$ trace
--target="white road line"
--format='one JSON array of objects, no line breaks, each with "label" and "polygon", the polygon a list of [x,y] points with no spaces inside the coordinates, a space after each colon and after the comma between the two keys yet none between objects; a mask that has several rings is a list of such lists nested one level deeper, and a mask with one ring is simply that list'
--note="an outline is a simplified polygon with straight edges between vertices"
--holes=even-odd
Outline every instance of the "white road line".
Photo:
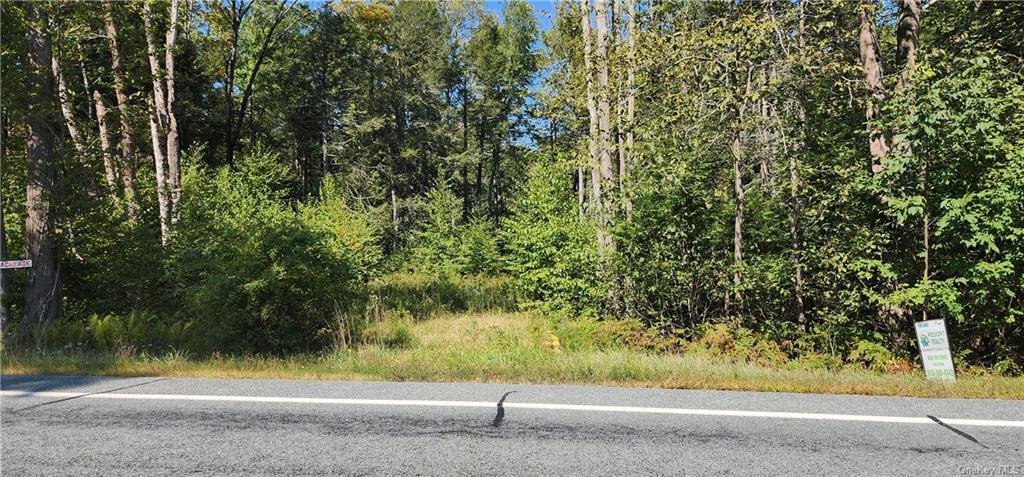
[{"label": "white road line", "polygon": [[[0,391],[0,397],[73,398],[94,399],[234,402],[355,405],[495,408],[496,402],[474,401],[413,400],[290,397],[157,394],[46,392],[13,391]],[[635,413],[682,415],[814,420],[911,424],[937,424],[928,417],[916,417],[788,412],[674,408],[536,403],[506,403],[505,408],[568,411]],[[1009,427],[1024,428],[1024,421],[944,418],[938,417],[943,423],[956,426]]]}]

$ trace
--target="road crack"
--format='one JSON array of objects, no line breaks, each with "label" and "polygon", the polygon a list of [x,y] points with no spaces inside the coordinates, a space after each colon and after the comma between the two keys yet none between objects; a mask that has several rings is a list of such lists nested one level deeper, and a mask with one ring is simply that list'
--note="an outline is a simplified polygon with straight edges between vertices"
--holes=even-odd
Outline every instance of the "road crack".
[{"label": "road crack", "polygon": [[504,415],[504,411],[503,404],[507,397],[511,394],[518,391],[510,391],[505,393],[497,403],[497,413],[492,423],[492,427],[499,427],[503,421]]},{"label": "road crack", "polygon": [[943,422],[936,417],[931,415],[925,416],[929,418],[933,421],[943,427],[950,430],[955,433],[968,440],[973,442],[986,449],[989,448],[972,436]]}]

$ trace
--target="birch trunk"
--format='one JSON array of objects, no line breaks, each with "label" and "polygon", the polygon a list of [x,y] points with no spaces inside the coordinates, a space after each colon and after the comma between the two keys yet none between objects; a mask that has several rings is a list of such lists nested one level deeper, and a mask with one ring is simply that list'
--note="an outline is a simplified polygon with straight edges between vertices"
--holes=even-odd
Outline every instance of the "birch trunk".
[{"label": "birch trunk", "polygon": [[175,73],[174,58],[177,35],[177,30],[179,7],[179,0],[172,0],[170,8],[170,24],[165,39],[165,71],[168,126],[166,140],[167,153],[166,158],[168,167],[170,194],[171,218],[172,223],[177,222],[178,214],[178,207],[181,197],[181,178],[179,154],[180,150],[176,117],[174,110],[175,92]]},{"label": "birch trunk", "polygon": [[59,56],[55,53],[51,55],[51,67],[53,75],[57,83],[57,89],[60,108],[64,121],[65,125],[76,151],[81,155],[86,154],[86,149],[81,137],[77,120],[74,116],[71,102],[70,93],[63,72]]},{"label": "birch trunk", "polygon": [[117,186],[117,176],[115,166],[116,159],[113,145],[110,139],[110,134],[107,125],[107,109],[101,94],[98,90],[93,90],[92,95],[98,128],[104,167],[105,178],[107,186],[116,203],[120,204],[120,197]]},{"label": "birch trunk", "polygon": [[120,176],[122,181],[124,202],[128,210],[129,216],[133,222],[138,220],[140,211],[136,195],[135,153],[133,136],[134,132],[128,114],[128,101],[124,69],[121,60],[117,39],[117,28],[113,15],[113,5],[110,1],[105,6],[105,28],[109,46],[114,80],[114,87],[120,126],[120,140],[122,157],[120,163]]},{"label": "birch trunk", "polygon": [[160,221],[161,243],[166,245],[169,237],[169,225],[171,210],[165,167],[166,161],[162,137],[167,125],[167,102],[164,92],[160,68],[153,31],[151,8],[149,2],[143,2],[143,18],[144,22],[148,61],[152,80],[153,96],[151,101],[152,109],[150,116],[150,132],[156,176],[156,187]]},{"label": "birch trunk", "polygon": [[[635,105],[635,65],[636,61],[635,40],[635,21],[636,11],[635,0],[626,0],[627,18],[627,73],[626,80],[627,86],[624,156],[624,161],[621,169],[622,181],[627,184],[629,177],[629,172],[632,167],[634,141]],[[622,199],[626,215],[627,221],[632,222],[632,203],[628,193],[624,193]]]},{"label": "birch trunk", "polygon": [[604,194],[599,205],[599,226],[601,230],[599,245],[606,250],[613,246],[611,236],[607,231],[610,220],[611,206],[607,192],[614,189],[615,179],[612,166],[611,143],[611,116],[609,82],[609,45],[608,6],[606,0],[597,0],[595,5],[596,23],[596,54],[597,98],[600,168],[600,178]]},{"label": "birch trunk", "polygon": [[[590,9],[588,0],[580,0],[582,29],[583,33],[584,70],[586,89],[586,99],[589,119],[588,140],[588,148],[591,173],[591,185],[592,189],[590,198],[591,210],[600,217],[600,206],[602,199],[602,190],[600,170],[600,156],[598,132],[598,115],[595,97],[594,75],[591,39],[592,35],[590,19]],[[603,230],[599,227],[597,233],[597,239],[599,244],[604,242]]]}]

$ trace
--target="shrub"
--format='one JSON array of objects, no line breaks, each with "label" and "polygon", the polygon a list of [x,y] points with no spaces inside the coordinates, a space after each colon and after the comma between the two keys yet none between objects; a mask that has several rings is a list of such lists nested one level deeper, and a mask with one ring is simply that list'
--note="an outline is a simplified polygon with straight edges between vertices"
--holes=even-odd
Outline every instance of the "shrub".
[{"label": "shrub", "polygon": [[384,309],[409,311],[415,319],[425,319],[438,312],[453,312],[500,310],[513,310],[519,301],[508,277],[470,276],[465,277],[419,273],[399,273],[383,277],[371,283],[371,293]]},{"label": "shrub", "polygon": [[82,350],[116,350],[130,348],[142,351],[155,352],[189,346],[194,336],[190,324],[161,318],[153,312],[139,311],[123,315],[92,315],[84,320],[74,320],[58,321],[47,328],[43,336],[43,344],[46,349],[67,348]]},{"label": "shrub", "polygon": [[581,218],[568,184],[572,176],[568,162],[562,161],[553,164],[537,163],[530,169],[524,194],[514,205],[512,217],[506,221],[503,231],[503,241],[507,250],[507,267],[513,276],[517,287],[528,301],[523,305],[539,309],[557,318],[596,317],[607,293],[606,283],[600,279],[594,227],[590,223]]},{"label": "shrub", "polygon": [[[194,168],[185,173],[182,214],[173,236],[167,266],[169,279],[182,306],[181,315],[203,331],[193,343],[200,349],[227,351],[285,352],[317,348],[328,343],[327,335],[319,331],[328,326],[329,312],[337,306],[348,308],[360,297],[362,277],[370,264],[357,256],[372,249],[372,232],[353,233],[346,226],[358,222],[350,211],[337,209],[335,196],[325,196],[303,216],[286,203],[290,179],[287,168],[278,163],[277,156],[257,147],[232,169],[222,168],[214,173]],[[362,251],[351,249],[357,245],[363,247]]]},{"label": "shrub", "polygon": [[886,348],[876,343],[866,340],[862,340],[857,342],[849,354],[848,358],[848,362],[861,365],[873,371],[886,372],[894,363],[896,359],[894,355]]},{"label": "shrub", "polygon": [[412,345],[414,341],[414,337],[411,330],[412,326],[412,319],[408,314],[398,313],[388,313],[383,320],[370,322],[363,331],[360,340],[363,344],[371,344],[393,348],[406,348]]},{"label": "shrub", "polygon": [[462,223],[463,200],[456,196],[447,182],[442,181],[427,193],[423,209],[425,217],[413,234],[406,268],[416,272],[443,276],[498,273],[502,267],[497,235],[490,221],[479,218]]}]

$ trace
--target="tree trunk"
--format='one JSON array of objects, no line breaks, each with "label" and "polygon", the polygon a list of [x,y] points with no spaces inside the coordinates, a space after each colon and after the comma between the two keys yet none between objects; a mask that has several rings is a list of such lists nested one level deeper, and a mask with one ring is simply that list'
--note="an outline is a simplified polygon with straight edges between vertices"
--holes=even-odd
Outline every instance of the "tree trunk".
[{"label": "tree trunk", "polygon": [[159,114],[155,105],[151,104],[151,113],[149,117],[150,133],[153,146],[153,151],[157,191],[161,237],[161,244],[166,246],[169,236],[169,226],[170,206],[167,193],[164,152],[160,145],[159,128],[157,124]]},{"label": "tree trunk", "polygon": [[[896,83],[896,89],[898,92],[910,84],[908,78],[916,64],[916,55],[919,44],[918,34],[921,12],[921,6],[919,0],[900,0],[900,17],[897,29],[897,41],[896,64],[898,68],[902,68]],[[913,154],[912,145],[907,141],[894,137],[892,147],[899,154],[909,156]]]},{"label": "tree trunk", "polygon": [[900,3],[899,13],[900,17],[897,29],[897,45],[896,62],[898,67],[902,67],[906,70],[912,70],[916,64],[916,55],[919,44],[918,33],[922,11],[920,0],[901,0]]},{"label": "tree trunk", "polygon": [[74,116],[71,102],[70,93],[63,72],[59,56],[59,54],[54,53],[51,57],[51,65],[53,76],[56,79],[59,103],[61,112],[75,151],[84,156],[86,153],[86,148],[79,132],[78,122]]},{"label": "tree trunk", "polygon": [[177,34],[177,29],[179,6],[179,0],[172,0],[170,7],[170,23],[165,39],[166,110],[168,120],[167,127],[166,144],[167,152],[166,159],[168,167],[168,178],[170,193],[171,222],[176,224],[179,213],[178,207],[181,197],[181,177],[179,153],[180,149],[176,116],[174,111],[175,91],[175,70],[174,59]]},{"label": "tree trunk", "polygon": [[745,194],[742,177],[742,152],[739,134],[735,134],[730,150],[733,156],[733,180],[735,200],[734,219],[734,262],[733,281],[734,288],[733,292],[735,301],[738,307],[742,302],[742,295],[741,290],[743,259],[742,255],[743,241],[743,227]]},{"label": "tree trunk", "polygon": [[599,226],[602,230],[599,245],[606,250],[613,247],[612,239],[607,229],[610,222],[611,204],[607,192],[614,189],[615,179],[612,166],[611,143],[611,118],[609,82],[609,43],[608,10],[607,0],[597,0],[595,4],[596,23],[596,53],[597,99],[598,123],[601,189],[603,193],[599,207]]},{"label": "tree trunk", "polygon": [[[594,71],[592,57],[590,11],[589,0],[580,0],[582,29],[583,35],[584,70],[586,89],[586,99],[589,119],[588,140],[588,148],[591,173],[591,185],[592,189],[590,198],[591,212],[601,218],[602,189],[600,169],[600,152],[598,128],[598,112],[595,96]],[[597,231],[597,243],[602,245],[605,241],[603,226],[598,226]]]},{"label": "tree trunk", "polygon": [[[7,295],[10,291],[9,282],[6,271],[0,268],[0,337],[5,336],[6,324],[10,317],[10,308],[8,302]],[[4,260],[8,258],[6,240],[6,233],[4,221],[4,203],[2,193],[2,187],[0,187],[0,260]],[[0,107],[0,158],[7,160],[7,150],[6,146],[8,138],[7,129],[7,115],[4,109]],[[0,176],[2,176],[2,167],[0,167]],[[2,184],[2,178],[0,178],[0,184]]]},{"label": "tree trunk", "polygon": [[[789,153],[788,169],[790,186],[789,210],[790,261],[793,268],[793,297],[797,323],[800,331],[807,331],[806,319],[802,287],[803,283],[801,256],[802,250],[800,238],[800,222],[801,206],[799,198],[799,192],[800,184],[798,154],[803,153],[806,142],[806,110],[804,106],[805,98],[801,92],[795,103],[798,126],[798,140],[796,146]],[[804,30],[804,0],[798,0],[798,22],[797,41],[799,54],[803,55],[805,51]]]},{"label": "tree trunk", "polygon": [[869,92],[866,110],[869,132],[869,147],[872,158],[871,171],[877,175],[884,171],[885,166],[883,161],[889,150],[886,138],[877,123],[881,116],[881,105],[886,95],[884,86],[882,82],[883,70],[878,42],[875,32],[871,12],[875,6],[870,2],[861,3],[859,11],[860,32],[859,37],[859,47],[860,57],[865,78],[865,84]]},{"label": "tree trunk", "polygon": [[46,13],[41,4],[24,3],[27,31],[26,37],[28,58],[26,72],[28,88],[31,93],[28,97],[27,126],[26,132],[28,165],[27,170],[26,203],[27,212],[25,236],[28,257],[34,264],[29,270],[25,301],[25,316],[20,326],[19,338],[27,338],[39,325],[44,329],[58,318],[60,302],[60,286],[59,267],[54,240],[53,209],[51,202],[56,196],[56,167],[57,159],[54,149],[54,132],[60,127],[50,111],[54,111],[53,84],[49,72],[52,67],[50,40],[46,32],[47,24]]},{"label": "tree trunk", "polygon": [[584,215],[585,194],[585,176],[584,178],[585,171],[581,164],[576,167],[576,175],[577,189],[576,187],[578,211],[581,217]]},{"label": "tree trunk", "polygon": [[[626,0],[627,18],[627,69],[626,124],[624,152],[625,159],[621,169],[622,181],[628,185],[629,172],[632,167],[634,141],[635,105],[635,64],[636,60],[635,37],[635,21],[636,11],[635,0]],[[632,203],[628,192],[624,192],[621,199],[626,213],[627,222],[632,222]]]},{"label": "tree trunk", "polygon": [[167,100],[165,95],[153,31],[151,8],[149,2],[143,2],[143,16],[149,66],[153,91],[153,96],[151,100],[152,111],[150,115],[150,132],[155,168],[157,198],[158,202],[161,237],[161,244],[166,245],[169,237],[169,224],[172,211],[168,191],[167,176],[165,170],[166,161],[162,136],[167,126]]},{"label": "tree trunk", "polygon": [[500,227],[501,201],[499,186],[500,184],[500,141],[496,136],[493,140],[492,159],[490,181],[490,188],[489,193],[492,219],[496,228]]},{"label": "tree trunk", "polygon": [[133,222],[139,219],[140,208],[136,197],[135,156],[133,137],[134,133],[128,115],[128,98],[125,90],[126,86],[125,76],[117,41],[117,27],[113,17],[113,4],[107,1],[104,14],[105,26],[111,57],[114,82],[114,87],[120,124],[122,158],[120,162],[120,174],[124,189],[123,197],[128,210],[129,216]]},{"label": "tree trunk", "polygon": [[98,90],[93,90],[92,94],[97,123],[98,123],[99,136],[103,159],[105,178],[107,186],[116,203],[120,204],[120,196],[117,185],[117,176],[115,166],[116,159],[114,153],[114,148],[111,142],[109,131],[107,125],[107,110],[101,94]]}]

